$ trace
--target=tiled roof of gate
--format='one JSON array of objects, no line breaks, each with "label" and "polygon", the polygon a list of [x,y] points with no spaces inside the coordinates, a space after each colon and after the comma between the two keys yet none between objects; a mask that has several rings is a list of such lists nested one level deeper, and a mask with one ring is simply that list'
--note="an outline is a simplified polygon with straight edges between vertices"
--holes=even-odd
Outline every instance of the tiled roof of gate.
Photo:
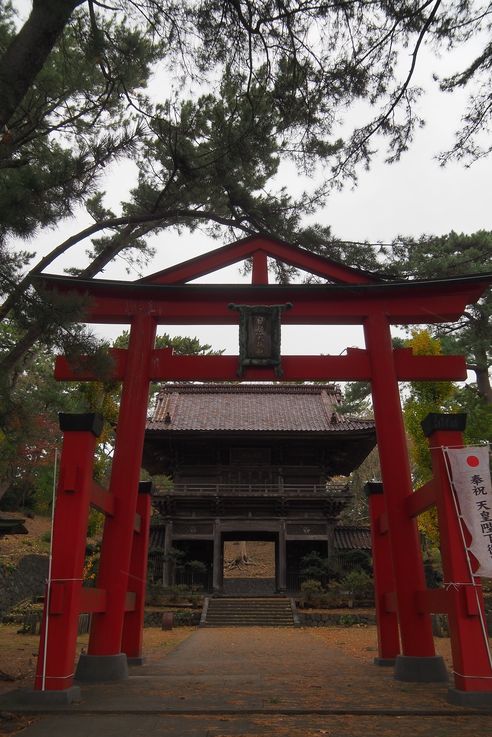
[{"label": "tiled roof of gate", "polygon": [[335,533],[335,548],[338,550],[352,550],[356,549],[369,550],[371,549],[371,536],[369,527],[347,526],[336,526],[334,531]]},{"label": "tiled roof of gate", "polygon": [[332,433],[374,429],[374,421],[354,419],[338,414],[342,394],[336,384],[301,385],[297,384],[266,385],[230,384],[169,384],[159,393],[153,417],[147,424],[147,431],[214,431],[299,432]]}]

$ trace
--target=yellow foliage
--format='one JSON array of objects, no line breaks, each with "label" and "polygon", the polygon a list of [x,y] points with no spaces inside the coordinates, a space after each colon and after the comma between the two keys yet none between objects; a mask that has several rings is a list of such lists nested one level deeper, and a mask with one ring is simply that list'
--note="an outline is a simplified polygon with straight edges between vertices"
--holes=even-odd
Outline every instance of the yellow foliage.
[{"label": "yellow foliage", "polygon": [[119,384],[112,382],[87,382],[82,385],[80,389],[85,398],[89,411],[97,412],[103,415],[105,421],[102,433],[98,440],[98,444],[103,444],[109,441],[113,431],[112,428],[117,422],[119,408],[120,390]]},{"label": "yellow foliage", "polygon": [[[421,381],[410,383],[410,395],[404,406],[404,417],[406,430],[410,440],[410,457],[412,462],[414,478],[418,485],[424,483],[432,477],[432,471],[431,458],[427,440],[421,428],[421,421],[431,412],[451,411],[452,407],[452,398],[456,390],[455,385],[449,381]],[[415,355],[440,355],[442,351],[440,341],[432,337],[428,330],[412,330],[412,337],[407,343]],[[436,511],[433,509],[418,517],[419,530],[424,533],[434,544],[438,544],[439,536]]]},{"label": "yellow foliage", "polygon": [[96,579],[97,571],[97,567],[99,560],[100,555],[99,550],[87,556],[84,566],[83,571],[83,581],[92,581]]},{"label": "yellow foliage", "polygon": [[412,348],[412,352],[416,355],[438,355],[442,354],[441,344],[439,340],[432,337],[428,330],[423,330],[413,329],[411,332],[412,338],[407,342],[407,346]]},{"label": "yellow foliage", "polygon": [[437,509],[434,507],[421,514],[418,518],[418,525],[419,531],[425,535],[434,545],[438,546],[440,538],[437,513]]}]

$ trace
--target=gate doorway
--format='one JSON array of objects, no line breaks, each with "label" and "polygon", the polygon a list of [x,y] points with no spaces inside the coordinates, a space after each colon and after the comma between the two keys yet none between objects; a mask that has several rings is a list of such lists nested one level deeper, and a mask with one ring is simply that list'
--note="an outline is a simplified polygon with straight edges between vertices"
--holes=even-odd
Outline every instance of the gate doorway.
[{"label": "gate doorway", "polygon": [[278,533],[253,533],[249,534],[242,531],[237,533],[224,533],[222,540],[222,593],[227,596],[272,596],[278,591]]}]

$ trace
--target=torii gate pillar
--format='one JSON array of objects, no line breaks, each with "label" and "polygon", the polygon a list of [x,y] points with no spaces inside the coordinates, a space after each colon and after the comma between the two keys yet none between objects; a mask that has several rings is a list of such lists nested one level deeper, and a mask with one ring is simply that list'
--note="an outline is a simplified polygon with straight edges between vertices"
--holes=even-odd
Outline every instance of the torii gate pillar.
[{"label": "torii gate pillar", "polygon": [[114,499],[114,515],[106,518],[104,529],[97,586],[106,591],[106,609],[93,615],[87,655],[81,655],[77,671],[78,680],[119,680],[128,677],[127,656],[122,650],[122,641],[137,503],[138,490],[148,402],[150,366],[155,340],[156,322],[148,308],[136,313],[131,326],[127,362],[123,384],[115,449],[109,490]]},{"label": "torii gate pillar", "polygon": [[364,324],[366,344],[370,358],[372,372],[372,393],[382,477],[385,493],[389,540],[393,563],[396,603],[401,638],[402,654],[397,656],[395,666],[395,679],[409,681],[447,681],[447,673],[443,659],[435,654],[430,614],[417,611],[415,593],[426,588],[416,522],[406,512],[404,501],[413,492],[410,472],[398,385],[391,340],[390,324],[382,312],[369,315]]},{"label": "torii gate pillar", "polygon": [[147,577],[148,550],[150,527],[152,481],[141,481],[138,490],[137,513],[139,521],[139,529],[134,531],[131,559],[129,573],[129,588],[135,591],[135,599],[134,608],[130,611],[125,612],[124,624],[122,635],[122,652],[126,654],[128,665],[141,665],[144,661],[142,649],[143,645],[143,635],[145,600]]},{"label": "torii gate pillar", "polygon": [[60,416],[60,427],[64,434],[63,445],[53,520],[52,541],[52,564],[45,595],[45,606],[41,628],[40,645],[34,689],[29,695],[29,701],[41,704],[67,704],[80,699],[80,688],[73,683],[79,613],[81,609],[83,570],[92,482],[93,462],[96,439],[101,433],[103,425],[103,416],[93,413],[81,414],[62,414]]},{"label": "torii gate pillar", "polygon": [[464,447],[463,433],[467,415],[430,413],[421,424],[429,443],[434,477],[435,500],[438,513],[443,572],[445,581],[446,609],[449,623],[453,664],[454,687],[448,690],[448,701],[456,705],[472,707],[490,706],[492,702],[492,659],[489,649],[481,580],[472,573],[463,536],[469,533],[462,531],[444,455],[444,449]]},{"label": "torii gate pillar", "polygon": [[381,666],[394,666],[396,657],[400,654],[400,640],[397,613],[395,604],[392,600],[395,589],[395,585],[383,489],[383,484],[379,482],[367,482],[363,488],[368,499],[371,524],[371,533],[374,579],[376,619],[378,639],[378,656],[374,660],[375,664]]}]

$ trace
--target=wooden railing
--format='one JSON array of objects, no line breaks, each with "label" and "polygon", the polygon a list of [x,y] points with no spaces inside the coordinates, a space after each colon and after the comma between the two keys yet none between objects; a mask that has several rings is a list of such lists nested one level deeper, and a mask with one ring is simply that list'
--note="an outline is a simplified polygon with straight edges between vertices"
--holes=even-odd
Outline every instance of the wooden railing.
[{"label": "wooden railing", "polygon": [[339,484],[265,484],[227,483],[176,483],[168,488],[157,488],[153,493],[158,496],[163,496],[167,494],[176,494],[186,496],[222,496],[226,495],[239,496],[303,496],[308,495],[331,496],[345,496],[349,494],[349,489],[347,485]]}]

